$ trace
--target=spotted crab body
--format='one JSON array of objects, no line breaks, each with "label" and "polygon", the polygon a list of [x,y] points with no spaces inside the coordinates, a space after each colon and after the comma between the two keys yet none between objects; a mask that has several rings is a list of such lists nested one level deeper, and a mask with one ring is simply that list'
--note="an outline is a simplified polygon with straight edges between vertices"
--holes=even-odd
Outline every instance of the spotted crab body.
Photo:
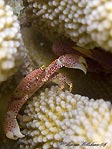
[{"label": "spotted crab body", "polygon": [[86,73],[86,69],[87,67],[85,59],[81,56],[77,55],[66,54],[61,56],[57,59],[52,62],[46,69],[42,67],[36,69],[30,73],[24,78],[22,80],[17,87],[14,92],[11,98],[11,102],[9,106],[5,117],[4,124],[4,129],[7,137],[14,140],[20,138],[24,137],[24,136],[20,131],[20,129],[17,121],[16,118],[21,108],[26,101],[47,81],[49,80],[51,81],[56,80],[57,76],[61,85],[60,86],[63,90],[64,86],[64,83],[67,83],[70,87],[70,91],[72,88],[72,84],[70,80],[63,75],[59,73],[60,74],[55,73],[62,67],[75,68],[84,71],[84,73]]}]

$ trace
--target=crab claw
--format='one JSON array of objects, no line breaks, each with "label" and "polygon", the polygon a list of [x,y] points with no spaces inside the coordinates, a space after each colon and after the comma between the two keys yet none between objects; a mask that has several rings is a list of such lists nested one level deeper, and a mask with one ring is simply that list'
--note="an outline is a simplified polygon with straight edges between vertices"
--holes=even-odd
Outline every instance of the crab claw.
[{"label": "crab claw", "polygon": [[24,136],[20,131],[20,129],[17,121],[14,113],[12,112],[14,111],[9,111],[8,110],[7,115],[5,118],[4,124],[4,128],[6,135],[9,139],[17,140],[19,138],[23,138]]},{"label": "crab claw", "polygon": [[16,140],[16,139],[24,137],[24,136],[20,131],[20,129],[17,121],[16,118],[18,114],[21,109],[21,108],[26,102],[33,94],[34,93],[42,86],[44,82],[42,82],[42,79],[45,75],[45,67],[43,64],[43,66],[37,69],[36,69],[30,73],[24,78],[22,80],[19,84],[16,89],[12,95],[10,102],[9,106],[8,104],[8,109],[5,117],[3,125],[4,125],[4,130],[6,134],[6,135],[8,138]]},{"label": "crab claw", "polygon": [[87,64],[85,59],[81,56],[74,54],[65,54],[67,55],[60,56],[58,60],[61,62],[59,63],[63,63],[61,64],[65,67],[78,69],[82,70],[86,75],[87,69]]},{"label": "crab claw", "polygon": [[87,64],[85,59],[81,56],[79,58],[79,62],[76,63],[74,67],[74,68],[82,70],[86,75],[87,71]]},{"label": "crab claw", "polygon": [[18,123],[16,119],[18,112],[21,108],[22,105],[27,101],[28,97],[27,94],[25,97],[20,100],[13,100],[13,101],[10,105],[6,114],[6,117],[5,115],[3,126],[4,124],[4,129],[6,136],[10,139],[17,140],[19,138],[23,138],[24,136],[20,131],[20,129]]}]

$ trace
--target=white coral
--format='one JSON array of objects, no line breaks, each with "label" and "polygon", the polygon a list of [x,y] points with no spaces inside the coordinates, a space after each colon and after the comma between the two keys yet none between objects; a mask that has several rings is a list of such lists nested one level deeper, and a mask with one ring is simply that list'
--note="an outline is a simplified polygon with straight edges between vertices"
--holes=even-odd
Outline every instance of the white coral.
[{"label": "white coral", "polygon": [[50,148],[69,149],[74,149],[74,146],[67,146],[65,145],[70,143],[75,144],[79,143],[78,149],[87,149],[91,146],[80,146],[82,142],[83,141],[87,141],[89,143],[93,143],[93,142],[101,145],[101,143],[107,143],[105,147],[105,149],[111,149],[111,144],[112,136],[111,138],[112,130],[112,110],[111,103],[107,102],[102,99],[98,100],[90,99],[87,97],[79,95],[74,95],[68,91],[63,91],[57,86],[52,86],[51,89],[46,88],[44,92],[42,92],[37,96],[30,100],[26,107],[24,111],[25,114],[23,116],[23,122],[21,122],[21,126],[23,130],[22,132],[25,134],[25,137],[19,140],[20,148],[23,149],[29,149],[27,148],[33,149],[38,148],[39,143],[42,143],[40,148],[46,149]]},{"label": "white coral", "polygon": [[8,5],[6,5],[4,0],[0,0],[0,81],[4,81],[5,80],[15,72],[15,70],[17,70],[18,63],[20,63],[20,60],[18,60],[18,51],[20,47],[20,42],[21,38],[20,29],[19,23],[16,16],[13,13],[12,8]]},{"label": "white coral", "polygon": [[43,21],[43,26],[45,26],[45,24],[49,27],[56,31],[60,34],[64,35],[70,38],[79,45],[79,46],[88,48],[101,47],[106,50],[112,52],[112,6],[111,8],[112,3],[111,1],[107,1],[105,0],[101,1],[95,0],[94,1],[88,0],[79,0],[81,1],[75,0],[70,1],[68,0],[49,0],[45,1],[45,0],[42,1],[38,0],[27,0],[29,4],[29,8],[32,8],[33,12],[34,15],[37,16],[37,23]]}]

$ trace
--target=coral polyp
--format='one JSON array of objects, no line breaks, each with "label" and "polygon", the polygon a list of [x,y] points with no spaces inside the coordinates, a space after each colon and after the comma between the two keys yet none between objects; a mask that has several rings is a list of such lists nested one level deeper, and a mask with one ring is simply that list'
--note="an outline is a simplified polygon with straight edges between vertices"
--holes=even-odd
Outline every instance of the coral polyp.
[{"label": "coral polyp", "polygon": [[[69,1],[65,0],[50,0],[46,1],[34,0],[25,0],[29,3],[28,8],[32,9],[32,14],[31,16],[36,23],[39,24],[40,21],[40,27],[37,25],[37,28],[45,29],[43,31],[48,28],[50,33],[51,30],[72,39],[77,45],[81,47],[92,48],[97,47],[101,47],[107,51],[108,51],[112,52],[112,31],[111,27],[112,21],[112,6],[111,8],[112,3],[111,1],[107,1],[105,0],[101,1],[93,0],[95,1],[87,0],[83,1],[83,0],[78,1],[76,0]],[[48,36],[49,38],[49,33]]]},{"label": "coral polyp", "polygon": [[[38,95],[33,97],[28,103],[25,108],[23,116],[23,121],[20,122],[21,124],[22,131],[25,136],[24,138],[20,139],[19,140],[20,148],[23,149],[31,148],[32,149],[38,148],[40,143],[42,143],[40,148],[46,149],[51,148],[66,149],[70,149],[68,148],[70,147],[65,145],[70,143],[74,144],[81,144],[83,141],[99,143],[99,144],[103,143],[107,143],[108,144],[104,147],[107,149],[111,149],[111,141],[112,123],[111,119],[112,113],[112,107],[110,102],[107,102],[102,99],[97,100],[91,99],[87,97],[79,95],[78,94],[74,95],[68,91],[63,91],[57,86],[52,86],[50,89],[46,88],[44,92],[39,93]],[[88,147],[84,146],[82,147],[85,149]],[[71,146],[72,149],[74,149],[74,146]],[[78,146],[81,147],[80,145]]]},{"label": "coral polyp", "polygon": [[16,72],[19,62],[18,58],[20,55],[21,37],[19,21],[18,22],[17,16],[14,15],[12,9],[9,5],[6,5],[4,0],[1,0],[0,3],[0,82],[5,80],[10,76]]}]

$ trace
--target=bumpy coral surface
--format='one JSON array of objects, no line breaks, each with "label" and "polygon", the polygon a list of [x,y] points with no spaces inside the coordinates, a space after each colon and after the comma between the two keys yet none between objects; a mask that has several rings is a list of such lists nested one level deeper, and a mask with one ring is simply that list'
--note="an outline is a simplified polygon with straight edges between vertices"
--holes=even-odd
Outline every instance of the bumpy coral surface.
[{"label": "bumpy coral surface", "polygon": [[19,23],[16,16],[13,13],[12,8],[8,5],[6,5],[4,0],[0,0],[0,81],[4,81],[5,80],[14,73],[17,69],[18,64],[20,60],[18,60],[18,51],[20,47],[20,38],[21,40],[20,28]]},{"label": "bumpy coral surface", "polygon": [[[111,136],[112,132],[112,119],[111,121],[112,114],[112,110],[111,103],[107,102],[102,99],[98,100],[90,99],[87,97],[79,95],[74,95],[68,91],[63,91],[57,86],[52,86],[50,89],[46,88],[44,92],[42,92],[37,96],[33,97],[26,106],[23,117],[23,122],[21,122],[21,128],[24,130],[22,131],[25,135],[25,137],[19,140],[20,148],[23,149],[32,149],[39,148],[39,144],[41,145],[40,148],[46,149],[49,148],[67,149],[71,148],[74,149],[74,146],[69,147],[69,144],[78,144],[78,149],[87,148],[91,147],[82,145],[81,147],[82,142],[87,141],[85,142],[89,143],[93,142],[97,144],[101,147],[101,146],[105,145],[105,149],[111,149],[111,143],[110,145],[112,138]],[[103,144],[106,143],[108,144]]]},{"label": "bumpy coral surface", "polygon": [[95,0],[94,1],[88,0],[79,0],[81,1],[75,0],[70,1],[66,0],[46,0],[48,1],[42,0],[44,1],[36,0],[25,0],[28,2],[29,6],[28,6],[33,12],[35,20],[42,30],[42,26],[44,28],[43,32],[45,32],[46,26],[49,28],[49,32],[53,31],[53,34],[55,31],[62,35],[64,35],[70,38],[79,45],[79,46],[88,48],[101,47],[106,50],[112,52],[112,6],[111,8],[112,3],[111,1],[107,1],[105,0],[101,1]]}]

